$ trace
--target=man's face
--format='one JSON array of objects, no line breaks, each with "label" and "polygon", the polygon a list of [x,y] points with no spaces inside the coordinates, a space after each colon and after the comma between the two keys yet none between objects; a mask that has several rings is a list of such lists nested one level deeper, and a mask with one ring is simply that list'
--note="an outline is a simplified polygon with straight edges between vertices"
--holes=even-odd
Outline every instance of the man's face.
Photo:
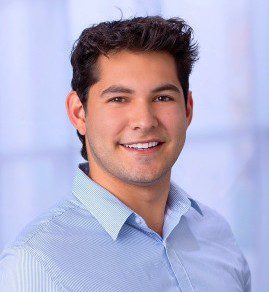
[{"label": "man's face", "polygon": [[[152,185],[165,177],[170,177],[171,168],[176,161],[184,145],[187,128],[191,120],[192,110],[192,99],[189,95],[188,107],[186,112],[182,88],[177,76],[175,61],[170,54],[161,52],[134,53],[127,51],[123,51],[116,53],[110,54],[108,58],[104,56],[99,56],[98,63],[99,81],[89,88],[86,121],[86,143],[91,172],[110,176],[128,184],[141,185]],[[145,143],[149,141],[162,142],[155,147],[144,150],[126,147],[125,144],[141,147],[138,143]]]}]

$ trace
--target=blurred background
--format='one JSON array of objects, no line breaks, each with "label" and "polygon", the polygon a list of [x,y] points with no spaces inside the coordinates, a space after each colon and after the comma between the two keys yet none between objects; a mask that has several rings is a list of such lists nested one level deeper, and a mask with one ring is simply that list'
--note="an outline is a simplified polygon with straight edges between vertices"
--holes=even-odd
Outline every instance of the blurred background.
[{"label": "blurred background", "polygon": [[194,68],[190,81],[195,103],[194,118],[188,133],[186,146],[173,169],[172,179],[192,196],[215,209],[228,220],[251,269],[253,292],[268,292],[269,282],[269,252],[267,247],[269,238],[269,111],[269,56],[269,2],[264,0],[202,1],[165,0],[161,1],[131,0],[92,1],[80,0],[53,1],[43,0],[0,0],[0,192],[0,251],[31,220],[71,191],[72,182],[78,162],[84,162],[79,153],[81,145],[67,117],[65,110],[65,98],[70,88],[71,75],[70,54],[73,43],[85,27],[104,20],[120,19],[122,10],[123,17],[154,15],[183,18],[192,26],[200,46],[200,59]]}]

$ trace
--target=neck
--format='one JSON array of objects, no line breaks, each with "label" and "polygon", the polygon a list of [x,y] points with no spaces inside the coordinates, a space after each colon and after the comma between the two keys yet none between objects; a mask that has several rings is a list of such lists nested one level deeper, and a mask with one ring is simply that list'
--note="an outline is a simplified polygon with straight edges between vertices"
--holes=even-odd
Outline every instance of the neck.
[{"label": "neck", "polygon": [[161,236],[162,234],[166,204],[170,187],[170,183],[171,171],[167,172],[161,179],[154,183],[150,185],[145,186],[139,185],[129,184],[125,182],[121,181],[117,178],[102,172],[102,173],[99,172],[90,167],[89,177],[94,181],[106,189],[110,192],[136,213],[142,217],[150,228]]}]

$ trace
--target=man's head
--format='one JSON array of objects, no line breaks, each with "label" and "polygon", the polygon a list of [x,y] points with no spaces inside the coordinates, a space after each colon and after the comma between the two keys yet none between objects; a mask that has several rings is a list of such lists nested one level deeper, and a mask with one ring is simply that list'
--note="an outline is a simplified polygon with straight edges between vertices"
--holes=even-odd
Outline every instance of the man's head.
[{"label": "man's head", "polygon": [[[71,62],[73,69],[72,89],[76,91],[85,109],[87,104],[89,88],[98,80],[97,60],[100,55],[105,55],[111,52],[126,50],[141,52],[160,51],[165,51],[170,53],[176,61],[177,72],[183,91],[186,104],[189,86],[189,77],[194,63],[197,59],[198,54],[197,45],[193,42],[192,30],[183,20],[174,18],[166,20],[158,16],[156,17],[139,17],[128,20],[105,22],[99,24],[85,29],[81,34],[75,45],[72,53]],[[83,145],[81,152],[82,157],[87,160],[87,154],[85,141],[85,137],[76,131]]]},{"label": "man's head", "polygon": [[[84,30],[78,40],[72,52],[71,62],[73,67],[72,92],[67,100],[67,105],[70,119],[75,126],[83,147],[81,151],[82,156],[92,164],[97,165],[108,173],[134,183],[146,183],[159,178],[170,170],[181,151],[184,144],[186,131],[192,116],[192,100],[189,90],[189,77],[193,65],[198,55],[197,46],[192,39],[192,29],[180,19],[170,19],[166,20],[160,17],[141,17],[128,20],[105,22]],[[150,140],[153,138],[163,142],[159,150],[151,154],[132,153],[121,145]]]}]

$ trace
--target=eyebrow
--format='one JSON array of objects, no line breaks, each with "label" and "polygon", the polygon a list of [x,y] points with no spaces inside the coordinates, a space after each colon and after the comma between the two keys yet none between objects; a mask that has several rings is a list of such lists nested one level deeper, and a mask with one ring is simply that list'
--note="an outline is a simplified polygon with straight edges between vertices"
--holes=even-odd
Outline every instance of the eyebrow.
[{"label": "eyebrow", "polygon": [[181,91],[178,87],[174,85],[169,83],[165,83],[165,84],[159,86],[152,90],[154,91],[151,92],[156,93],[157,93],[161,91],[173,91],[177,93],[181,93]]},{"label": "eyebrow", "polygon": [[130,94],[134,93],[134,91],[126,87],[122,86],[113,85],[111,86],[106,89],[102,91],[101,96],[104,96],[105,94],[114,93],[126,93]]},{"label": "eyebrow", "polygon": [[[122,93],[133,94],[135,91],[129,88],[123,86],[113,85],[102,91],[101,96],[101,97],[107,94],[114,93]],[[165,84],[160,85],[153,89],[152,92],[153,93],[157,93],[163,91],[173,91],[177,93],[181,93],[181,91],[178,87],[174,85],[169,83],[165,83]]]}]

